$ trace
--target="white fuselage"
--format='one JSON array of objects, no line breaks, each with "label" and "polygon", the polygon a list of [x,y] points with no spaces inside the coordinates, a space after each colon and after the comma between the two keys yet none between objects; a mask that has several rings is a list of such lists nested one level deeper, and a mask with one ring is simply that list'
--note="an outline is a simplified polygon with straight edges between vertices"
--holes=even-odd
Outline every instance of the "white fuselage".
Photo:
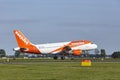
[{"label": "white fuselage", "polygon": [[[42,54],[46,54],[50,53],[55,54],[59,52],[60,51],[52,52],[53,51],[57,49],[70,43],[71,42],[60,42],[58,43],[51,43],[41,44],[35,45],[40,51]],[[81,45],[74,47],[70,48],[73,50],[79,49],[80,50],[92,50],[97,48],[97,45],[95,44],[90,43],[88,44]],[[16,51],[17,51],[21,48],[18,47],[13,49],[15,50]]]}]

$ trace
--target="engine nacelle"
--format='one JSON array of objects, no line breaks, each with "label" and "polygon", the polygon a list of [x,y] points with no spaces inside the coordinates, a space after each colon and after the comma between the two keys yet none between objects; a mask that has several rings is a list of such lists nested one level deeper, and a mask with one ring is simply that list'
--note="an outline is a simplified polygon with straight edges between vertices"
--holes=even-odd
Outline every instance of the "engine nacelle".
[{"label": "engine nacelle", "polygon": [[82,50],[72,50],[73,55],[78,56],[80,56],[82,54]]}]

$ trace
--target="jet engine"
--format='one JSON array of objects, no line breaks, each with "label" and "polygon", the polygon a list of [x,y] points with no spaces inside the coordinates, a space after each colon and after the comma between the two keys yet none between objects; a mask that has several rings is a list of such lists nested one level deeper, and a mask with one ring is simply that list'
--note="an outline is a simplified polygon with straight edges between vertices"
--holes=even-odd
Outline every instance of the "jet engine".
[{"label": "jet engine", "polygon": [[72,54],[76,56],[80,56],[82,54],[82,50],[72,50]]}]

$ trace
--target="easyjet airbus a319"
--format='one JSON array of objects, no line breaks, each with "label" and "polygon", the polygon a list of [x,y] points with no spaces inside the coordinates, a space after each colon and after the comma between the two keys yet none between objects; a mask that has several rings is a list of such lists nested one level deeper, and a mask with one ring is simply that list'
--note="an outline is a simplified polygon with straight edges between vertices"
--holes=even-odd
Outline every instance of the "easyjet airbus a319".
[{"label": "easyjet airbus a319", "polygon": [[97,45],[92,43],[91,41],[87,40],[77,40],[73,41],[65,42],[52,43],[40,44],[36,45],[32,43],[24,36],[22,32],[18,30],[14,30],[14,34],[16,38],[17,44],[18,42],[18,47],[13,49],[15,50],[13,51],[20,51],[24,53],[40,54],[72,54],[77,56],[81,55],[83,50],[88,50],[86,51],[91,50],[98,48],[97,47]]}]

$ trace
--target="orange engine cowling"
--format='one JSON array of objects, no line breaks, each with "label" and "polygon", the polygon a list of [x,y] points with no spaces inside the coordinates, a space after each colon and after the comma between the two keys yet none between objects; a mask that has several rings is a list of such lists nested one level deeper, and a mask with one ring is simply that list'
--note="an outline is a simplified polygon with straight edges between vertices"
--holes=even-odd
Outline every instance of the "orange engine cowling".
[{"label": "orange engine cowling", "polygon": [[82,54],[82,50],[72,50],[73,55],[78,56],[80,56]]}]

